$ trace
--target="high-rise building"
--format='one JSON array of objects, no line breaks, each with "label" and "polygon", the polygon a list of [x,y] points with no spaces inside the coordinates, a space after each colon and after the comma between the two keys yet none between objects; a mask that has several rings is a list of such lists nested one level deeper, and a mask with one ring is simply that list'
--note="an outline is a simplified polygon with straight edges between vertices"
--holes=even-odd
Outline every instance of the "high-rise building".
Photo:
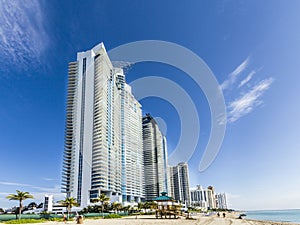
[{"label": "high-rise building", "polygon": [[191,205],[195,207],[199,207],[202,208],[207,209],[207,192],[202,186],[198,185],[197,186],[197,187],[190,190],[191,192]]},{"label": "high-rise building", "polygon": [[191,204],[196,207],[199,207],[207,209],[213,209],[217,208],[222,209],[227,209],[227,207],[226,194],[224,193],[215,194],[214,187],[212,186],[207,187],[205,190],[202,186],[198,185],[197,186],[196,188],[191,188]]},{"label": "high-rise building", "polygon": [[170,194],[174,199],[179,201],[188,206],[190,205],[191,201],[190,191],[189,184],[189,179],[188,164],[186,163],[180,163],[176,166],[171,166],[169,167],[170,185]]},{"label": "high-rise building", "polygon": [[216,203],[215,196],[214,187],[210,186],[208,187],[207,188],[207,197],[208,209],[215,209],[216,207]]},{"label": "high-rise building", "polygon": [[146,200],[151,200],[159,196],[161,192],[168,192],[168,182],[167,159],[167,146],[166,139],[160,130],[157,123],[154,119],[150,114],[146,114],[143,118],[143,138],[144,160],[145,186],[145,194]]},{"label": "high-rise building", "polygon": [[143,146],[142,123],[142,115],[141,106],[132,94],[130,85],[125,84],[124,90],[122,88],[121,109],[121,133],[122,141],[121,139],[122,159],[122,202],[139,202],[145,197],[144,186],[144,174],[143,151]]},{"label": "high-rise building", "polygon": [[227,205],[226,194],[224,193],[220,193],[215,195],[216,201],[216,208],[223,209],[227,209]]},{"label": "high-rise building", "polygon": [[79,52],[77,55],[77,61],[69,63],[65,137],[65,144],[62,185],[62,190],[69,196],[76,198],[82,207],[86,206],[90,203],[90,199],[97,198],[102,192],[110,197],[112,201],[140,201],[144,196],[143,187],[144,181],[143,176],[142,117],[141,106],[131,93],[131,89],[125,82],[125,77],[122,69],[113,67],[102,42],[87,52]]}]

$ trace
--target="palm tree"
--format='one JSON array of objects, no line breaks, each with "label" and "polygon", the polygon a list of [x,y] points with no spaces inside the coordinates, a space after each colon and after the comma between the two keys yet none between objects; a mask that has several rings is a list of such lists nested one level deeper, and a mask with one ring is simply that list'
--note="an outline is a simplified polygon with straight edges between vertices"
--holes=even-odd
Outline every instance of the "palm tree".
[{"label": "palm tree", "polygon": [[123,212],[128,212],[130,208],[130,205],[126,206],[123,207],[121,208],[125,211]]},{"label": "palm tree", "polygon": [[141,210],[145,208],[145,204],[143,202],[139,202],[138,205],[138,209]]},{"label": "palm tree", "polygon": [[117,202],[113,202],[115,203],[112,203],[112,208],[113,210],[118,212],[122,207],[122,204]]},{"label": "palm tree", "polygon": [[150,202],[148,202],[148,207],[152,210],[156,209],[157,207],[157,203],[152,201]]},{"label": "palm tree", "polygon": [[75,198],[71,197],[66,197],[65,200],[62,200],[58,202],[61,204],[61,205],[66,207],[67,213],[67,218],[69,221],[69,215],[73,206],[79,206],[79,205],[76,200]]},{"label": "palm tree", "polygon": [[21,218],[21,214],[23,207],[23,200],[29,199],[30,198],[34,198],[33,195],[29,194],[29,192],[24,192],[17,190],[16,189],[17,194],[11,194],[6,197],[7,199],[11,200],[15,200],[19,201],[19,219],[18,217],[19,221]]},{"label": "palm tree", "polygon": [[94,199],[93,198],[93,202],[100,202],[101,203],[102,213],[103,216],[104,202],[107,202],[111,199],[103,193],[101,193],[101,194],[98,198]]}]

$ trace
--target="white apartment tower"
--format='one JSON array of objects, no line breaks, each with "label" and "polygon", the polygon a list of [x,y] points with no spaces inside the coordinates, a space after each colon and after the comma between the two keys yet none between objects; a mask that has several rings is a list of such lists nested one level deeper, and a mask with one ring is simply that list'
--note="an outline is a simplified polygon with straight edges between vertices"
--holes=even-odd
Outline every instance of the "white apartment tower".
[{"label": "white apartment tower", "polygon": [[79,52],[77,55],[77,61],[69,63],[67,104],[66,115],[65,141],[64,162],[63,167],[62,190],[68,196],[76,198],[81,207],[85,207],[90,203],[90,199],[97,198],[102,192],[110,197],[112,201],[126,202],[127,201],[139,201],[144,197],[143,188],[144,179],[143,176],[143,165],[142,118],[141,106],[132,94],[130,86],[125,83],[125,76],[122,69],[118,68],[114,68],[108,56],[103,43],[101,43],[86,52]]},{"label": "white apartment tower", "polygon": [[216,208],[223,209],[227,209],[227,205],[226,194],[224,193],[219,193],[215,195],[216,201]]},{"label": "white apartment tower", "polygon": [[216,207],[216,200],[215,195],[214,188],[213,186],[209,186],[208,188],[207,186],[207,197],[208,209],[215,209]]},{"label": "white apartment tower", "polygon": [[167,157],[167,144],[165,136],[163,135],[154,119],[150,114],[146,114],[143,118],[143,138],[144,160],[145,186],[145,196],[147,201],[150,201],[154,198],[159,197],[161,192],[168,192],[168,180]]},{"label": "white apartment tower", "polygon": [[198,185],[197,186],[197,187],[190,190],[191,192],[191,205],[195,207],[199,207],[205,209],[207,209],[208,205],[207,204],[207,192],[202,186]]}]

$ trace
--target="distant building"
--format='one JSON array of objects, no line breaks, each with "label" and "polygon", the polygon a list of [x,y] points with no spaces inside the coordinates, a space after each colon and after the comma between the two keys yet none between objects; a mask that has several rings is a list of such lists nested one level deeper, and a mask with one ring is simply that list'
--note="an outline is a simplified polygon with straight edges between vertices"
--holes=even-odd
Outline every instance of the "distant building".
[{"label": "distant building", "polygon": [[44,211],[47,212],[52,212],[53,208],[53,195],[45,195],[44,202]]},{"label": "distant building", "polygon": [[210,186],[207,189],[207,197],[208,209],[215,209],[216,207],[216,202],[214,190],[214,187]]},{"label": "distant building", "polygon": [[144,163],[145,185],[145,197],[147,201],[153,200],[155,198],[159,196],[161,192],[168,192],[168,182],[167,159],[167,145],[165,137],[160,130],[155,120],[150,114],[146,114],[143,118],[143,123],[142,121],[143,129],[143,151]]},{"label": "distant building", "polygon": [[191,192],[191,205],[194,207],[198,207],[203,209],[206,210],[208,206],[207,201],[207,192],[202,186],[198,185],[197,186],[197,187],[190,190]]},{"label": "distant building", "polygon": [[[59,214],[65,213],[67,212],[66,207],[61,205],[61,203],[54,203],[54,200],[53,195],[45,195],[44,200],[45,201],[41,203],[36,207],[32,207],[32,209],[27,210],[22,213],[25,214],[39,214],[43,212]],[[83,208],[81,207],[77,207],[73,206],[71,210],[76,213],[82,211]]]},{"label": "distant building", "polygon": [[189,179],[188,164],[186,163],[180,163],[176,166],[171,166],[169,167],[170,185],[170,194],[174,199],[179,201],[187,206],[191,205],[191,198],[189,184]]},{"label": "distant building", "polygon": [[215,194],[215,192],[214,187],[210,186],[205,189],[201,186],[199,185],[198,184],[196,188],[191,188],[191,205],[195,207],[199,207],[205,210],[209,209],[213,209],[217,208],[222,209],[227,209],[227,207],[226,194],[224,193]]},{"label": "distant building", "polygon": [[224,193],[220,193],[215,195],[216,201],[216,208],[223,209],[227,209],[227,205],[226,194]]}]

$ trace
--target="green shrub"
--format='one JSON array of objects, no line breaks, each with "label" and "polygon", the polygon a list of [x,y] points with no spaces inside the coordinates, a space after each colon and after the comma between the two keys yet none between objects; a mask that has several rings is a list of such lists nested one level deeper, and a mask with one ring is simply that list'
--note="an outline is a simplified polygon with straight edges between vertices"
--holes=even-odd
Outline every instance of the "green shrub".
[{"label": "green shrub", "polygon": [[[63,218],[50,218],[46,220],[52,221],[56,221],[61,222],[63,221]],[[70,218],[70,220],[71,220],[71,219]]]},{"label": "green shrub", "polygon": [[21,224],[36,223],[42,223],[48,221],[44,219],[22,219],[20,220],[12,220],[4,222],[6,224]]},{"label": "green shrub", "polygon": [[104,219],[118,218],[122,218],[123,217],[117,214],[110,214],[105,216],[104,215]]}]

